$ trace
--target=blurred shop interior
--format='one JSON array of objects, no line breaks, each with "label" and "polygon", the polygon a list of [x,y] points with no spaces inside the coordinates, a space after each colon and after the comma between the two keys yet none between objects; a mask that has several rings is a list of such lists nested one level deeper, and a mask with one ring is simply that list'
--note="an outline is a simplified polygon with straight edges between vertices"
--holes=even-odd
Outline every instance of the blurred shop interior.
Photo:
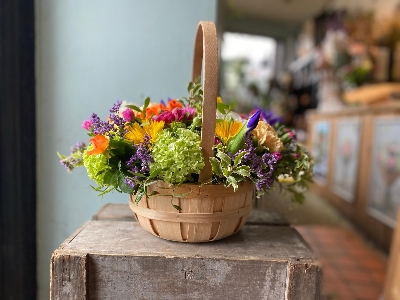
[{"label": "blurred shop interior", "polygon": [[[307,110],[332,111],[354,106],[380,102],[397,96],[397,84],[400,80],[400,4],[392,0],[341,1],[307,0],[256,1],[227,0],[220,2],[218,13],[218,27],[221,38],[221,63],[220,92],[223,100],[237,105],[237,109],[250,112],[255,105],[272,112],[282,118],[283,122],[296,128],[299,133],[298,138],[305,141],[307,132],[305,114]],[[375,98],[369,96],[365,99],[346,93],[373,84],[377,90]]]}]

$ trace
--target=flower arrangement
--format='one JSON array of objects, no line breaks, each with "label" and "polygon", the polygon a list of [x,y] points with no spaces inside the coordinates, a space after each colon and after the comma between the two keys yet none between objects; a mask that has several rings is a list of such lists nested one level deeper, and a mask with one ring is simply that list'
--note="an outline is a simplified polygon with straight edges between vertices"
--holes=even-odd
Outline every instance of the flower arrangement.
[{"label": "flower arrangement", "polygon": [[[188,88],[189,96],[179,100],[171,99],[167,102],[151,103],[148,97],[142,107],[128,105],[118,102],[111,108],[108,120],[103,121],[95,113],[81,124],[90,137],[90,144],[80,143],[72,147],[70,156],[59,155],[61,159],[61,164],[71,171],[76,167],[85,166],[88,176],[98,184],[94,189],[103,195],[114,190],[136,195],[136,203],[145,195],[149,195],[147,187],[160,180],[174,187],[188,182],[197,183],[200,172],[205,165],[200,144],[202,120],[202,85],[198,82],[190,82]],[[283,189],[293,193],[295,201],[302,202],[304,192],[312,178],[312,169],[307,151],[296,143],[294,132],[277,123],[269,122],[260,109],[249,117],[237,114],[218,97],[214,148],[214,157],[210,158],[212,169],[212,178],[203,184],[222,184],[227,187],[231,186],[236,190],[241,181],[249,180],[254,183],[259,196],[270,190],[275,182]]]}]

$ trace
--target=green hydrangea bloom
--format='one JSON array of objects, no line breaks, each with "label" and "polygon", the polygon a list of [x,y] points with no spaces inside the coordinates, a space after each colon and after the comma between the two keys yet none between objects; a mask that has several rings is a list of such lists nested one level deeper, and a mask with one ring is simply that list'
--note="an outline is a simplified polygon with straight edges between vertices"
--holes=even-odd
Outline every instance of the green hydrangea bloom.
[{"label": "green hydrangea bloom", "polygon": [[200,136],[196,133],[184,128],[176,128],[173,130],[164,130],[159,133],[152,149],[152,156],[155,162],[150,165],[150,171],[161,170],[158,176],[161,179],[170,184],[175,184],[182,183],[190,179],[191,173],[199,174],[204,166],[204,161],[201,150],[200,141]]},{"label": "green hydrangea bloom", "polygon": [[110,168],[107,164],[107,159],[103,154],[99,154],[87,155],[87,152],[93,149],[93,145],[90,145],[87,150],[86,149],[83,153],[82,159],[83,157],[83,163],[87,171],[88,175],[88,177],[95,181],[100,185],[103,185],[105,172],[102,172],[100,175],[99,172],[105,170],[110,169]]}]

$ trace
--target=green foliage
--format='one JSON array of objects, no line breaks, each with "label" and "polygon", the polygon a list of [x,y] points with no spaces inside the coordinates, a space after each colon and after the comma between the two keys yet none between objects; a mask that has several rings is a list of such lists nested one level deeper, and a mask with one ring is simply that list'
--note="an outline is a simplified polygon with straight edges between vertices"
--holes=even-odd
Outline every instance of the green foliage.
[{"label": "green foliage", "polygon": [[247,179],[251,180],[251,175],[249,166],[240,165],[242,159],[245,153],[241,153],[233,160],[226,154],[224,152],[223,147],[221,144],[216,147],[216,153],[215,157],[211,157],[210,160],[214,177],[215,178],[225,179],[225,186],[227,187],[232,186],[236,192],[238,187],[238,183]]}]

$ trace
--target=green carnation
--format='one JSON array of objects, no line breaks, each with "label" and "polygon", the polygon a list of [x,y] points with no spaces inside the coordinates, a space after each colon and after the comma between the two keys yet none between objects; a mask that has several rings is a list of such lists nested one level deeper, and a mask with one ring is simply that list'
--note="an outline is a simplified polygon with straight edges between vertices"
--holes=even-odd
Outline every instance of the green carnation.
[{"label": "green carnation", "polygon": [[87,150],[86,149],[83,153],[83,163],[86,169],[87,169],[88,177],[95,181],[100,185],[103,185],[104,177],[104,176],[106,172],[100,172],[111,168],[108,165],[108,161],[106,157],[102,154],[97,154],[87,155],[87,152],[93,149],[93,145],[90,145]]},{"label": "green carnation", "polygon": [[204,166],[204,160],[202,154],[200,143],[200,136],[188,129],[180,128],[176,128],[173,130],[167,130],[161,131],[158,135],[152,150],[152,156],[155,162],[150,165],[150,171],[160,170],[158,177],[168,183],[173,184],[182,183],[191,179],[191,173],[199,174]]}]

